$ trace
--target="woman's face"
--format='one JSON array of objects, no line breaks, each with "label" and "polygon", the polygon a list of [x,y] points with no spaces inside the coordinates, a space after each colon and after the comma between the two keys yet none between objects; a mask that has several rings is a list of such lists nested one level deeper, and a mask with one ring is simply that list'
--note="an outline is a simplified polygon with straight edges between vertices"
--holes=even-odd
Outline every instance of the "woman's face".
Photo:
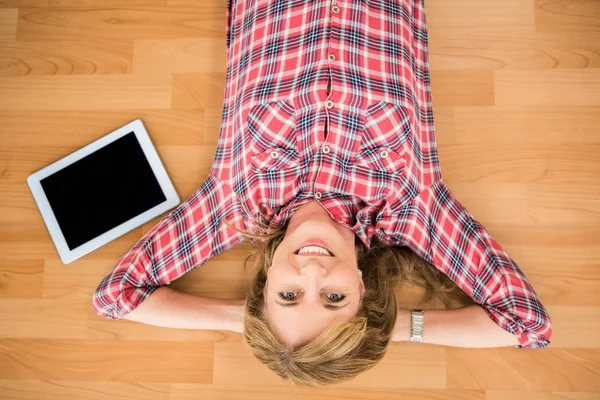
[{"label": "woman's face", "polygon": [[[322,206],[317,201],[303,204],[291,218],[284,238],[275,251],[272,265],[269,270],[265,289],[268,323],[280,340],[291,346],[311,340],[324,330],[337,317],[347,318],[356,315],[359,308],[360,299],[365,290],[357,265],[355,250],[355,236],[354,232],[333,220]],[[321,254],[296,254],[299,249],[311,241],[318,241],[331,252],[332,256]]]}]

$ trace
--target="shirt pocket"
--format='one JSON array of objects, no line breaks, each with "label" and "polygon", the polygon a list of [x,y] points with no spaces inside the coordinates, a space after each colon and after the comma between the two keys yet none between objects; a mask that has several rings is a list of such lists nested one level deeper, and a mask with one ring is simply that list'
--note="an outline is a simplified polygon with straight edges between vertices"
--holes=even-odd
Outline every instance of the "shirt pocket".
[{"label": "shirt pocket", "polygon": [[395,173],[402,171],[406,164],[406,148],[410,133],[411,125],[410,114],[406,108],[398,104],[381,101],[377,101],[366,108],[364,126],[361,141],[355,161],[357,166],[371,170]]},{"label": "shirt pocket", "polygon": [[[254,173],[253,177],[260,189],[256,192],[261,194],[260,199],[256,199],[256,203],[262,205],[263,212],[269,213],[287,204],[294,199],[298,193],[302,176],[302,171],[296,137],[296,110],[290,101],[286,99],[262,102],[251,107],[248,117],[248,131],[252,149],[249,159]],[[265,204],[268,209],[264,209]]]},{"label": "shirt pocket", "polygon": [[402,171],[406,164],[405,158],[389,147],[384,146],[370,148],[364,149],[358,152],[355,160],[358,167],[362,167],[371,170],[382,171],[392,173],[397,173]]},{"label": "shirt pocket", "polygon": [[286,99],[281,99],[274,101],[268,101],[259,103],[252,106],[247,116],[249,140],[256,153],[261,153],[266,152],[273,148],[297,151],[296,136],[296,110],[290,101]]},{"label": "shirt pocket", "polygon": [[377,101],[367,107],[365,114],[364,128],[362,133],[361,148],[366,148],[387,147],[399,153],[405,148],[411,131],[412,120],[408,109],[398,104],[381,101]]},{"label": "shirt pocket", "polygon": [[280,170],[294,168],[299,164],[299,156],[297,151],[292,149],[287,149],[276,147],[272,147],[260,153],[252,155],[251,158],[252,165],[259,170]]}]

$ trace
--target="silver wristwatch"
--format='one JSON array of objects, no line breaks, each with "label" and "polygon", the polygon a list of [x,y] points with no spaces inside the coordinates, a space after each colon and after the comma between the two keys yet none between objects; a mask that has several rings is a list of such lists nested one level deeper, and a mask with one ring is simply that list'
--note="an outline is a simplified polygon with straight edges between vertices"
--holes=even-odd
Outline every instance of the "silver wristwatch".
[{"label": "silver wristwatch", "polygon": [[423,343],[424,319],[424,311],[420,310],[413,309],[411,312],[411,333],[410,342]]}]

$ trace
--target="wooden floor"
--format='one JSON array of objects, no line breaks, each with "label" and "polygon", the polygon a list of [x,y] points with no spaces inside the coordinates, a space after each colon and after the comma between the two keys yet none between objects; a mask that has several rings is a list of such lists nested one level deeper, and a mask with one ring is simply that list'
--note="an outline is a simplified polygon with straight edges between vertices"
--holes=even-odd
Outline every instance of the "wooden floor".
[{"label": "wooden floor", "polygon": [[[97,317],[91,309],[91,295],[99,282],[122,255],[157,221],[151,222],[70,265],[62,265],[26,184],[26,176],[133,119],[142,118],[183,200],[206,179],[214,155],[219,129],[225,77],[225,0],[0,0],[0,399],[84,399],[441,399],[480,400],[551,399],[600,400],[600,0],[427,0],[432,88],[442,172],[450,188],[517,261],[546,305],[553,320],[554,336],[550,348],[542,350],[496,349],[475,350],[403,343],[392,344],[385,359],[374,369],[348,383],[325,390],[297,389],[281,381],[254,359],[237,334],[160,329],[125,321],[114,322]],[[176,289],[204,295],[242,298],[253,272],[241,267],[248,248],[238,246],[173,284]]]}]

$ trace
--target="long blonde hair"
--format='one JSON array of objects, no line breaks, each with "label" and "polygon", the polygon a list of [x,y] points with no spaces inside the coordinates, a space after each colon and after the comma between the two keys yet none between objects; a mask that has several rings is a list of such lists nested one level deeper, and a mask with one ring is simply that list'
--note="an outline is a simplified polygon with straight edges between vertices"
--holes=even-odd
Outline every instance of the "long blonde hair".
[{"label": "long blonde hair", "polygon": [[357,236],[355,241],[357,261],[366,289],[356,316],[350,319],[334,322],[326,330],[309,342],[289,348],[279,340],[268,325],[265,302],[265,284],[275,251],[285,236],[287,225],[273,230],[264,235],[256,235],[240,231],[226,223],[230,227],[249,238],[254,250],[245,261],[255,257],[256,274],[247,297],[244,327],[244,341],[258,359],[283,379],[290,379],[297,385],[320,386],[348,380],[376,365],[384,355],[395,325],[397,310],[394,288],[400,283],[423,288],[425,292],[421,302],[425,302],[436,296],[446,304],[457,286],[442,273],[406,247],[394,247],[383,244],[374,236],[369,250]]}]

